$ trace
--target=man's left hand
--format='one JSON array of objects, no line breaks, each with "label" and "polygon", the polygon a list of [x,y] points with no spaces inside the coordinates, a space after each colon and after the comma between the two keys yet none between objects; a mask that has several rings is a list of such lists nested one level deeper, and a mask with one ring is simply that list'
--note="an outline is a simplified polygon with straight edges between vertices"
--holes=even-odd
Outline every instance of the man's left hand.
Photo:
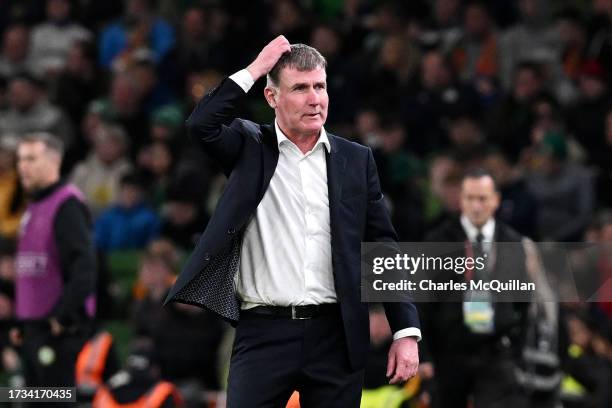
[{"label": "man's left hand", "polygon": [[398,384],[406,381],[416,375],[419,363],[417,340],[411,337],[405,337],[393,341],[389,351],[388,358],[387,371],[386,376],[391,378],[389,382],[391,384]]}]

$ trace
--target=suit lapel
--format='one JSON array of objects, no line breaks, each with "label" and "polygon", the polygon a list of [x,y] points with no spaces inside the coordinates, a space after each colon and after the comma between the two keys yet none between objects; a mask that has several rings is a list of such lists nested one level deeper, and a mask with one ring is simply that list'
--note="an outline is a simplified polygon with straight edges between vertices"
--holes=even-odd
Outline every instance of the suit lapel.
[{"label": "suit lapel", "polygon": [[329,203],[331,207],[340,200],[342,193],[343,182],[342,184],[346,163],[346,158],[340,150],[338,144],[337,137],[328,133],[331,148],[331,152],[326,154],[327,167],[328,187]]},{"label": "suit lapel", "polygon": [[[340,150],[338,144],[337,138],[328,133],[331,149],[331,153],[326,153],[328,188],[328,197],[330,212],[330,223],[331,237],[332,255],[335,251],[337,242],[336,238],[340,236],[341,232],[339,222],[339,203],[342,195],[343,179],[346,162],[346,158]],[[337,269],[333,268],[334,272]]]},{"label": "suit lapel", "polygon": [[262,163],[263,173],[261,183],[260,194],[257,203],[259,204],[268,188],[269,184],[277,166],[279,157],[279,153],[276,135],[275,132],[274,127],[270,125],[261,126],[262,132]]}]

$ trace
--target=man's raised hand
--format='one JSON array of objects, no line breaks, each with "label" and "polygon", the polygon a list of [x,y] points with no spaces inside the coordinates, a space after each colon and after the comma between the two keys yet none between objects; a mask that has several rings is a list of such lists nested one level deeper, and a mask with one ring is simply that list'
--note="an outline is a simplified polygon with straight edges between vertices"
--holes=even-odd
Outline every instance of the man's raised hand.
[{"label": "man's raised hand", "polygon": [[247,68],[247,69],[255,81],[256,80],[265,75],[273,68],[276,63],[285,52],[290,52],[290,45],[287,39],[282,35],[280,35],[266,45],[251,64]]}]

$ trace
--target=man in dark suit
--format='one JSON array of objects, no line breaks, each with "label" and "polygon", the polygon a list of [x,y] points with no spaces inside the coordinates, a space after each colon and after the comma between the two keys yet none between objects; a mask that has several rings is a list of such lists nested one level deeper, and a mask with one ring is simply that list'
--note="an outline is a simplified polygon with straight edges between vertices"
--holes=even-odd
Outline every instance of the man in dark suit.
[{"label": "man in dark suit", "polygon": [[[469,406],[468,401],[472,398],[474,408],[500,408],[522,406],[523,397],[514,370],[524,343],[528,303],[501,301],[499,297],[508,294],[479,291],[460,293],[462,299],[419,304],[425,340],[421,344],[423,361],[419,370],[426,377],[434,377],[438,392],[434,396],[435,406],[442,408],[465,408]],[[521,243],[522,237],[510,227],[495,219],[494,214],[500,203],[500,197],[493,179],[486,171],[477,169],[467,173],[462,179],[460,196],[461,215],[445,222],[428,234],[425,241],[432,242],[457,243],[462,256],[484,256],[487,261],[485,274],[477,276],[475,267],[472,278],[484,278],[504,280],[516,278],[526,282],[525,257]],[[460,276],[451,271],[453,281],[461,282],[470,279],[468,272]]]},{"label": "man in dark suit", "polygon": [[[301,44],[291,45],[281,35],[268,44],[249,66],[226,79],[197,105],[187,122],[190,132],[220,164],[229,180],[214,214],[167,300],[199,305],[217,313],[237,326],[228,382],[228,407],[284,407],[293,390],[298,390],[303,407],[358,407],[369,342],[368,308],[360,299],[360,245],[362,241],[394,242],[397,238],[385,206],[371,150],[326,132],[324,128],[329,103],[326,88],[325,60],[316,49]],[[395,338],[389,352],[387,373],[392,383],[402,382],[414,375],[418,365],[417,340],[421,338],[416,308],[411,303],[387,303],[384,308]],[[276,117],[274,125],[261,125],[234,117],[233,109],[257,79],[265,75],[268,79],[264,94]]]}]

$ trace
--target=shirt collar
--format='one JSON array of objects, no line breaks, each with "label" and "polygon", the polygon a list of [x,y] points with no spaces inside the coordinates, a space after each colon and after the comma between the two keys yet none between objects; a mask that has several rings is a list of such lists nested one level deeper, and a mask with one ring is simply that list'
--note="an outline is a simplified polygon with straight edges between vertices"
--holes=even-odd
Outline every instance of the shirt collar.
[{"label": "shirt collar", "polygon": [[[479,229],[473,225],[465,215],[461,215],[460,221],[463,228],[470,242],[475,242],[479,231]],[[495,226],[495,218],[491,218],[481,227],[480,232],[482,233],[484,242],[493,242]]]},{"label": "shirt collar", "polygon": [[[328,136],[323,126],[320,132],[319,137],[315,145],[312,150],[313,152],[319,144],[324,144],[325,147],[329,154],[330,150],[331,152],[331,147]],[[286,136],[282,131],[278,125],[276,119],[274,123],[275,125],[275,129],[277,137],[277,144],[280,149],[281,144],[286,142],[293,143]]]},{"label": "shirt collar", "polygon": [[54,192],[60,187],[66,183],[66,180],[61,179],[55,182],[50,185],[40,189],[30,192],[30,198],[35,202],[41,201],[50,195]]}]

